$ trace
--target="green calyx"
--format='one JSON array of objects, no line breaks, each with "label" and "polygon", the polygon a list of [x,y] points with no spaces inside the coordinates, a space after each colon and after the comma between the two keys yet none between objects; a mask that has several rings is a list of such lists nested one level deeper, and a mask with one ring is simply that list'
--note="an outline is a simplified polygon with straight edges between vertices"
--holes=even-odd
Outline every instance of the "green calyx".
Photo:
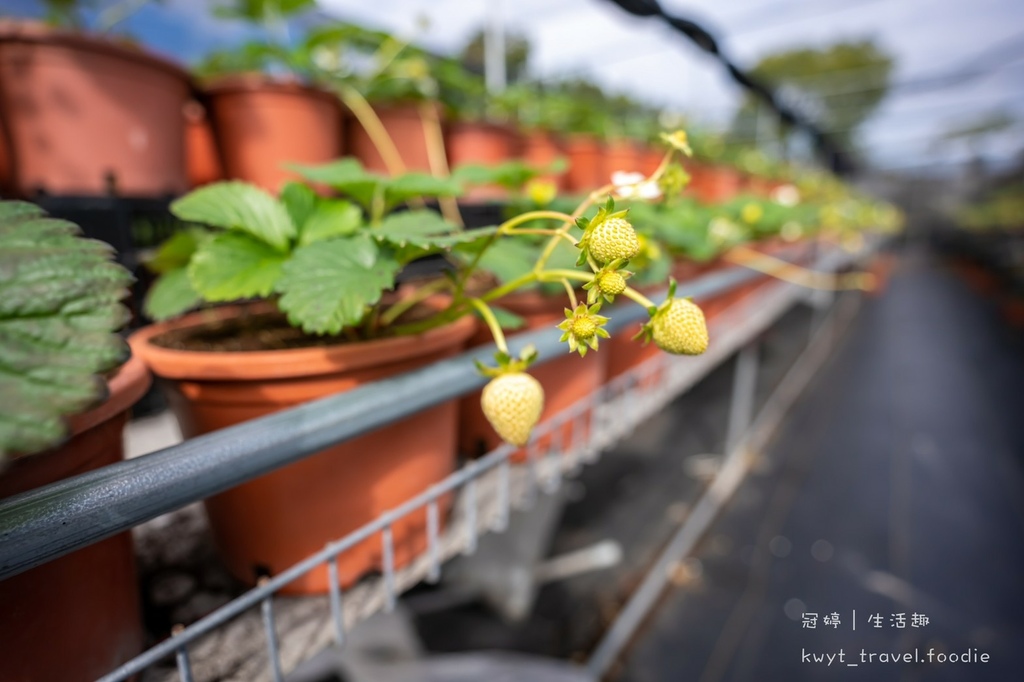
[{"label": "green calyx", "polygon": [[505,352],[501,351],[496,352],[494,357],[498,367],[488,367],[478,360],[474,360],[477,369],[481,375],[492,378],[508,374],[525,372],[539,356],[536,349],[532,344],[523,348],[517,359]]}]

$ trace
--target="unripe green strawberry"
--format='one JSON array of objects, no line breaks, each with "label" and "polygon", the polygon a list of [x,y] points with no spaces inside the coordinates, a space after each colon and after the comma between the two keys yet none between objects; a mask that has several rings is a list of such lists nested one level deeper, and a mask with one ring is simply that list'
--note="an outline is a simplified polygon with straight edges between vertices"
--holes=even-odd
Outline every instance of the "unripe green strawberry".
[{"label": "unripe green strawberry", "polygon": [[688,299],[673,299],[668,305],[659,309],[650,321],[652,337],[656,345],[664,351],[674,354],[697,355],[701,354],[708,348],[709,338],[704,313],[698,306]]},{"label": "unripe green strawberry", "polygon": [[543,389],[538,381],[530,375],[522,372],[512,372],[495,377],[483,389],[481,401],[483,412],[494,429],[502,439],[514,445],[521,446],[525,445],[529,439],[530,434],[540,417],[544,403]]},{"label": "unripe green strawberry", "polygon": [[628,221],[622,218],[611,218],[602,221],[594,227],[587,239],[587,245],[590,253],[598,263],[605,264],[618,259],[628,260],[637,255],[640,249],[640,242],[634,229]]},{"label": "unripe green strawberry", "polygon": [[627,286],[625,277],[618,271],[606,271],[597,276],[598,281],[597,284],[601,293],[610,296],[614,296],[622,293]]}]

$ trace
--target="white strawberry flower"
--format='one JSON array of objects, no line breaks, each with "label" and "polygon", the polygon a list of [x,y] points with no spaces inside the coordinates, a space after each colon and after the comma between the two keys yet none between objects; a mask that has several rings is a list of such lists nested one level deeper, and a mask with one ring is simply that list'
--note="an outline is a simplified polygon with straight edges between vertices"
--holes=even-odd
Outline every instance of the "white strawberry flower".
[{"label": "white strawberry flower", "polygon": [[611,181],[615,188],[615,193],[618,198],[629,199],[655,200],[661,197],[662,193],[658,183],[647,179],[643,173],[635,172],[616,171],[612,174]]},{"label": "white strawberry flower", "polygon": [[790,207],[794,206],[800,202],[800,194],[798,189],[792,184],[786,184],[776,187],[771,193],[771,199],[777,203],[784,206]]}]

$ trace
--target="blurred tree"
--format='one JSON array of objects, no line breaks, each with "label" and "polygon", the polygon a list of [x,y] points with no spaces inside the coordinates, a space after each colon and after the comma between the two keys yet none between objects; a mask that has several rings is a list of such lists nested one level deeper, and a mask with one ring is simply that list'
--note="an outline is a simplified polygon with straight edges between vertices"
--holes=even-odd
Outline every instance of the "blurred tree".
[{"label": "blurred tree", "polygon": [[[894,59],[871,39],[836,43],[824,48],[803,48],[784,51],[763,58],[750,73],[774,89],[784,103],[816,122],[838,142],[849,149],[855,148],[857,130],[887,95]],[[758,102],[748,97],[736,114],[732,127],[733,135],[752,142],[765,129],[758,131]],[[763,115],[770,121],[773,129],[776,124],[767,111]]]},{"label": "blurred tree", "polygon": [[272,21],[296,15],[315,7],[315,0],[220,0],[214,4],[214,12],[219,16],[246,20],[254,23]]},{"label": "blurred tree", "polygon": [[[505,38],[506,56],[506,75],[508,83],[517,83],[525,77],[529,58],[530,48],[528,40],[523,36],[511,34],[507,34]],[[485,54],[485,29],[479,29],[460,54],[460,60],[467,69],[478,74],[484,74]]]}]

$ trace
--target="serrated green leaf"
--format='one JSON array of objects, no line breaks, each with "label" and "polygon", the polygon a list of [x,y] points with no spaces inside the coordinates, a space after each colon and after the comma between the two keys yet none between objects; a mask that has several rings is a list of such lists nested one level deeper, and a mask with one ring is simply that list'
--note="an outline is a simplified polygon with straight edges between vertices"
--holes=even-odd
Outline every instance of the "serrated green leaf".
[{"label": "serrated green leaf", "polygon": [[6,229],[16,221],[32,217],[40,217],[45,215],[45,211],[38,206],[29,202],[19,201],[6,201],[0,203],[0,221]]},{"label": "serrated green leaf", "polygon": [[459,182],[471,185],[498,185],[511,190],[520,190],[530,180],[540,174],[537,170],[522,161],[514,160],[491,166],[476,164],[469,164],[461,166],[452,173],[452,177]]},{"label": "serrated green leaf", "polygon": [[151,271],[157,274],[162,274],[186,266],[198,247],[200,243],[211,237],[210,233],[199,228],[190,228],[177,231],[160,246],[155,255],[145,261],[145,266]]},{"label": "serrated green leaf", "polygon": [[384,219],[381,223],[369,232],[376,240],[388,242],[400,248],[409,245],[427,249],[444,249],[460,243],[473,242],[494,233],[495,228],[486,228],[478,230],[467,231],[449,222],[435,212],[426,209],[408,211],[391,215]]},{"label": "serrated green leaf", "polygon": [[210,184],[195,190],[171,204],[171,211],[178,219],[246,233],[280,251],[287,251],[291,239],[296,236],[297,229],[284,205],[269,193],[253,185],[237,181]]},{"label": "serrated green leaf", "polygon": [[128,312],[121,303],[133,278],[125,269],[111,261],[114,252],[108,244],[75,236],[80,230],[70,222],[49,219],[40,208],[25,202],[0,202],[0,466],[7,457],[43,449],[57,443],[65,433],[63,417],[91,406],[104,397],[106,387],[99,375],[126,360],[128,347],[116,332],[128,319]]},{"label": "serrated green leaf", "polygon": [[281,191],[280,198],[300,235],[307,219],[315,210],[319,201],[319,197],[311,187],[299,182],[287,182]]},{"label": "serrated green leaf", "polygon": [[400,263],[378,247],[366,234],[319,242],[298,248],[283,269],[277,288],[281,296],[277,305],[288,315],[288,320],[308,333],[321,334],[338,334],[344,327],[360,324],[369,306],[376,304],[384,291],[393,288]]},{"label": "serrated green leaf", "polygon": [[330,163],[314,166],[295,164],[286,164],[286,168],[295,172],[310,181],[325,184],[357,201],[363,208],[369,211],[376,193],[386,182],[385,177],[366,171],[355,158],[345,158]]},{"label": "serrated green leaf", "polygon": [[462,190],[458,181],[452,178],[438,178],[424,173],[408,173],[386,181],[384,191],[386,202],[389,208],[416,198],[458,197]]},{"label": "serrated green leaf", "polygon": [[300,231],[299,244],[306,245],[314,242],[341,236],[348,236],[357,231],[363,224],[363,214],[359,207],[347,201],[341,200],[332,200],[321,202],[310,215]]},{"label": "serrated green leaf", "polygon": [[287,256],[265,243],[245,234],[229,232],[218,235],[200,248],[192,258],[187,269],[191,285],[206,301],[215,302],[268,296],[273,292]]},{"label": "serrated green leaf", "polygon": [[188,269],[184,267],[165,273],[154,282],[147,294],[144,306],[144,312],[149,318],[159,321],[174,317],[198,306],[202,301],[202,297],[192,286],[188,276]]}]

